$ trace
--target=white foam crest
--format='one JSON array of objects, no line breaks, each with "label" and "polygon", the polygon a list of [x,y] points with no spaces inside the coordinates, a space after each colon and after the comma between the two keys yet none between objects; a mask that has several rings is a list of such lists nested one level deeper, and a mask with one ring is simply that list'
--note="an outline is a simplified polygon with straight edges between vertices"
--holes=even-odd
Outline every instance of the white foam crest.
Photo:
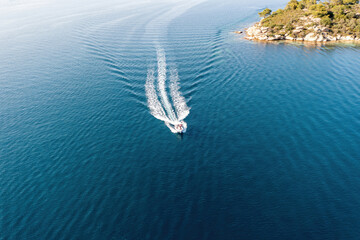
[{"label": "white foam crest", "polygon": [[160,98],[167,113],[167,115],[170,120],[175,122],[177,120],[176,117],[175,113],[168,98],[166,90],[166,59],[164,50],[158,47],[157,52],[158,72],[158,87],[160,95]]},{"label": "white foam crest", "polygon": [[170,93],[176,112],[178,122],[184,119],[188,116],[190,112],[190,108],[187,106],[185,98],[181,95],[180,90],[178,73],[176,69],[172,69],[170,72]]},{"label": "white foam crest", "polygon": [[148,106],[152,115],[156,118],[163,121],[169,121],[169,120],[158,98],[154,83],[155,79],[154,74],[154,70],[150,69],[148,71],[147,78],[145,86],[146,95],[148,104]]}]

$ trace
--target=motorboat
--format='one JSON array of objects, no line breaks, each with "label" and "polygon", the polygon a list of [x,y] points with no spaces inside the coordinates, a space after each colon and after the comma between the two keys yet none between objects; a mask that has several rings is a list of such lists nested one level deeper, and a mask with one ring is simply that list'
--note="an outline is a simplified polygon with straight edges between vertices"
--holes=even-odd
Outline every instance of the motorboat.
[{"label": "motorboat", "polygon": [[187,129],[187,125],[185,121],[182,120],[178,122],[165,122],[165,123],[168,127],[173,133],[177,133],[181,134],[185,133]]}]

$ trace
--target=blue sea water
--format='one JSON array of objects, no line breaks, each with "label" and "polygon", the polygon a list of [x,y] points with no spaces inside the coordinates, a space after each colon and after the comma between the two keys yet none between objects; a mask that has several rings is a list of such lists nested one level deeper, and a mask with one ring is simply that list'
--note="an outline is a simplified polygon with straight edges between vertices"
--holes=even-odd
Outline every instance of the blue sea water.
[{"label": "blue sea water", "polygon": [[[269,2],[261,0],[187,1],[51,1],[3,1],[0,10],[0,239],[118,239],[122,240],[169,239],[360,239],[360,47],[353,44],[310,46],[299,44],[266,44],[247,41],[233,31],[244,28],[259,20],[257,14],[263,7],[282,8],[287,2],[282,0]],[[188,130],[182,137],[171,133],[164,123],[150,115],[145,90],[148,69],[156,66],[158,46],[165,50],[167,66],[178,70],[181,93],[191,109],[187,118]]]}]

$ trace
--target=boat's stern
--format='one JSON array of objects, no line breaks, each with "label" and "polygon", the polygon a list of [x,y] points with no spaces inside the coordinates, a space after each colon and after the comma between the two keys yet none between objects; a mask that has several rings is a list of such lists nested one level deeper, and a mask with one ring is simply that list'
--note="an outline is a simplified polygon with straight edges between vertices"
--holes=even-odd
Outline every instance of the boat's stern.
[{"label": "boat's stern", "polygon": [[174,123],[166,122],[165,123],[170,130],[174,133],[178,133],[181,134],[185,133],[187,129],[187,125],[185,121],[181,120],[182,121]]},{"label": "boat's stern", "polygon": [[180,121],[180,123],[176,125],[175,126],[176,131],[181,134],[186,132],[187,128],[187,125],[185,121]]}]

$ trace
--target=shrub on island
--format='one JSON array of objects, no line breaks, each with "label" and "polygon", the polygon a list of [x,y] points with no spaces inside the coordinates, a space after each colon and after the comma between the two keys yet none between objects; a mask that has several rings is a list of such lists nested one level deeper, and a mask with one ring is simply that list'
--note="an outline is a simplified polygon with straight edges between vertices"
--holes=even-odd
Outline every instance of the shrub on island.
[{"label": "shrub on island", "polygon": [[279,40],[283,39],[298,40],[316,39],[322,41],[342,40],[343,37],[346,40],[354,39],[355,40],[360,40],[360,7],[359,0],[330,0],[326,1],[312,0],[290,0],[284,9],[280,9],[274,12],[269,7],[258,13],[262,20],[251,29],[247,31],[250,39],[271,40]]}]

